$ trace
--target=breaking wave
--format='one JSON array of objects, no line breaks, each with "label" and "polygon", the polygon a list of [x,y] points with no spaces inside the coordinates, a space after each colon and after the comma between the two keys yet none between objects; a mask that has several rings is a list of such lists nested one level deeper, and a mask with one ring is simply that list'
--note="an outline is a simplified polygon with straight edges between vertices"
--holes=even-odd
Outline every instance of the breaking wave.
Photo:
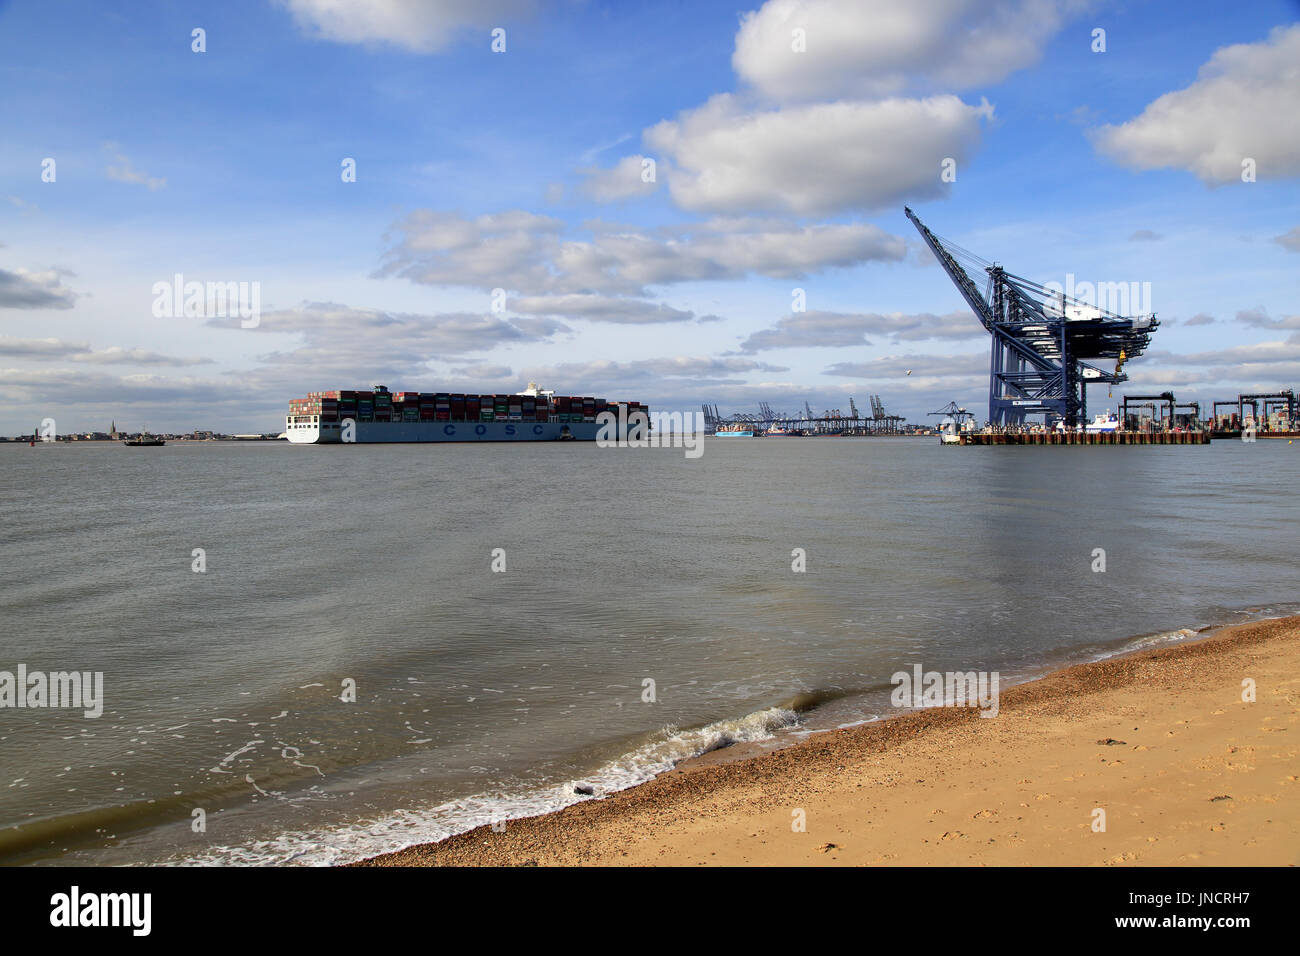
[{"label": "breaking wave", "polygon": [[[759,710],[738,719],[722,720],[694,729],[664,728],[652,740],[607,763],[583,778],[526,792],[487,792],[426,808],[396,811],[370,821],[338,827],[285,832],[273,839],[210,848],[197,855],[166,861],[174,865],[336,865],[443,839],[491,823],[545,814],[587,799],[596,799],[644,783],[687,759],[738,743],[771,739],[777,731],[797,726],[800,713],[828,698],[820,694],[800,694],[785,705]],[[591,790],[591,795],[575,793],[575,784]]]}]

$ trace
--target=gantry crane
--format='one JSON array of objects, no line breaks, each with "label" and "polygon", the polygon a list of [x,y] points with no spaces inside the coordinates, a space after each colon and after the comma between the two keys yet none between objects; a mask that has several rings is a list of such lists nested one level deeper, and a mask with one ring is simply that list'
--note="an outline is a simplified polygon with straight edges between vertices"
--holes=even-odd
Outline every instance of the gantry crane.
[{"label": "gantry crane", "polygon": [[1124,395],[1121,401],[1120,422],[1127,428],[1130,407],[1147,407],[1152,409],[1152,416],[1157,428],[1163,427],[1167,410],[1169,428],[1173,428],[1176,410],[1178,405],[1172,392],[1167,391],[1159,394],[1141,395]]},{"label": "gantry crane", "polygon": [[[1144,351],[1159,324],[1154,314],[1135,317],[1120,316],[1015,275],[933,234],[907,207],[906,214],[992,338],[989,397],[989,421],[995,425],[1020,425],[1027,415],[1040,413],[1062,420],[1070,428],[1086,419],[1086,384],[1094,383],[1114,384],[1128,380],[1121,366]],[[982,295],[968,266],[987,274],[987,289]],[[1111,372],[1083,360],[1113,359],[1115,366]]]}]

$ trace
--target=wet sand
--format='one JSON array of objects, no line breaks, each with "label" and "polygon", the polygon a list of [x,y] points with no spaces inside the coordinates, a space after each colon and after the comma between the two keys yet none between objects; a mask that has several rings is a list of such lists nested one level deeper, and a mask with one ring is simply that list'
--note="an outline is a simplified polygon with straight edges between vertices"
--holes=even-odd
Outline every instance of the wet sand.
[{"label": "wet sand", "polygon": [[[720,753],[689,762],[639,787],[541,816],[509,822],[500,834],[484,828],[355,864],[392,866],[599,865],[1295,865],[1300,862],[1300,626],[1299,616],[1231,627],[1201,640],[1068,668],[1002,691],[998,717],[980,718],[975,708],[932,708],[857,727],[815,734],[792,746],[735,760]],[[1243,702],[1243,680],[1254,680],[1255,702]]]}]

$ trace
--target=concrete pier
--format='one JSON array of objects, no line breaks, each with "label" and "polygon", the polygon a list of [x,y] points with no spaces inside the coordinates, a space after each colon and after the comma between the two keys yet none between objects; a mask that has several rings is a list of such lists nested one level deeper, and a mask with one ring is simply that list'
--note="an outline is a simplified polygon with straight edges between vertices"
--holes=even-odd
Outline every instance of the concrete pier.
[{"label": "concrete pier", "polygon": [[1205,445],[1210,443],[1210,434],[1204,431],[1190,432],[1117,432],[1092,433],[1064,432],[990,433],[981,432],[965,433],[960,436],[960,445]]}]

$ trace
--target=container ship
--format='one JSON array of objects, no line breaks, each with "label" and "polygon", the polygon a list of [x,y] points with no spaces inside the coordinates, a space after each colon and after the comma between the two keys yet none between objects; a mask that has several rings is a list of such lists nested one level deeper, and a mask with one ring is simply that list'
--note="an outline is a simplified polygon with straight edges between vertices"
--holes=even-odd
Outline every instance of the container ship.
[{"label": "container ship", "polygon": [[385,385],[374,385],[371,390],[339,390],[308,393],[307,398],[290,400],[284,436],[293,444],[339,443],[594,440],[602,426],[596,419],[603,412],[612,412],[620,424],[618,437],[625,437],[627,426],[641,420],[648,429],[648,407],[638,402],[612,402],[593,397],[559,396],[532,383],[518,394],[478,394],[411,392],[390,393]]},{"label": "container ship", "polygon": [[718,427],[715,431],[715,437],[722,438],[750,438],[755,437],[755,432],[752,426],[737,424],[728,424]]}]

